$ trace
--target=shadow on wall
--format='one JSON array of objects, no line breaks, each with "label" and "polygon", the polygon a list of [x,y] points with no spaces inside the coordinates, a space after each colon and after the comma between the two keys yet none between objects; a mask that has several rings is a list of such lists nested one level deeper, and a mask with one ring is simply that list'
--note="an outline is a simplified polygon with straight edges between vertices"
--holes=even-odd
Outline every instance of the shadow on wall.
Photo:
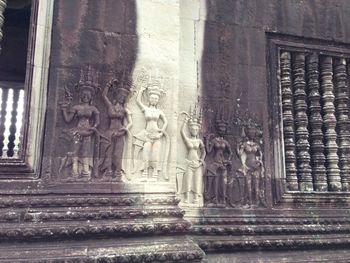
[{"label": "shadow on wall", "polygon": [[[265,53],[263,48],[265,44],[264,32],[256,29],[256,19],[250,14],[258,11],[261,5],[260,1],[246,1],[206,0],[206,16],[204,34],[204,46],[202,55],[201,76],[204,138],[207,146],[205,185],[205,190],[204,194],[207,206],[256,207],[267,207],[265,193],[266,185],[264,161],[264,146],[262,142],[263,131],[262,122],[266,109],[266,102]],[[254,152],[247,153],[248,145],[254,145]],[[238,16],[242,18],[239,22]]]}]

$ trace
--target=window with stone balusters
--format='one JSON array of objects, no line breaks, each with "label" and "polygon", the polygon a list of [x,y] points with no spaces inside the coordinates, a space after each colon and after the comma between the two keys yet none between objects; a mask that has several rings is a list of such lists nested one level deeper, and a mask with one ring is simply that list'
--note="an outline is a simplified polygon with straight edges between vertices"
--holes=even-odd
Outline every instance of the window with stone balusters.
[{"label": "window with stone balusters", "polygon": [[35,177],[35,171],[39,169],[40,142],[44,123],[46,89],[48,73],[49,53],[50,47],[53,0],[42,1],[38,0],[0,0],[0,44],[1,48],[0,59],[0,179],[13,179]]},{"label": "window with stone balusters", "polygon": [[287,191],[311,192],[350,192],[350,130],[349,107],[349,71],[350,55],[347,51],[347,47],[334,47],[330,44],[322,46],[316,40],[314,44],[280,44],[276,50],[278,62],[277,67],[277,72],[281,118],[281,131],[285,179],[285,186]]},{"label": "window with stone balusters", "polygon": [[24,111],[24,88],[26,76],[29,32],[30,19],[31,15],[31,0],[15,1],[8,0],[6,1],[0,1],[0,5],[2,14],[2,35],[0,61],[0,96],[1,100],[0,109],[0,151],[1,161],[20,158],[20,151],[23,146],[21,143],[22,139],[23,109]]}]

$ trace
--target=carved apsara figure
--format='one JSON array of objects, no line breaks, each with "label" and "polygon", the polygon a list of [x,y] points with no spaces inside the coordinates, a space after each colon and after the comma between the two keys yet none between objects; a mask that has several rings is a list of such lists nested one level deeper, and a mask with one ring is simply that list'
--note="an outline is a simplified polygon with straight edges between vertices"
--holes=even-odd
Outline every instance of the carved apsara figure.
[{"label": "carved apsara figure", "polygon": [[98,87],[92,80],[91,71],[90,66],[89,69],[86,80],[83,73],[81,74],[81,78],[77,87],[79,92],[80,102],[74,106],[70,106],[71,100],[65,101],[60,104],[65,122],[69,123],[76,119],[77,121],[76,127],[64,131],[73,143],[73,151],[67,153],[67,156],[62,161],[60,170],[71,165],[72,178],[79,178],[84,177],[89,179],[92,175],[96,177],[97,175],[98,149],[100,137],[97,128],[100,123],[100,113],[96,107],[92,103],[92,98]]},{"label": "carved apsara figure", "polygon": [[[144,115],[146,123],[146,127],[141,131],[133,136],[135,137],[134,145],[134,156],[135,168],[141,172],[141,181],[147,181],[150,174],[150,170],[152,170],[151,180],[159,180],[159,174],[162,172],[165,179],[168,179],[166,168],[168,158],[170,149],[170,140],[166,132],[168,121],[163,111],[158,107],[160,98],[166,94],[160,87],[160,85],[157,81],[147,86],[142,86],[137,96],[137,103]],[[148,106],[143,103],[142,98],[145,94],[148,101]],[[141,165],[136,165],[136,160],[140,158],[142,161]],[[163,158],[160,157],[164,154]]]},{"label": "carved apsara figure", "polygon": [[[186,146],[188,151],[186,159],[186,167],[184,175],[182,181],[181,191],[180,192],[183,196],[183,203],[199,203],[203,195],[203,179],[204,161],[206,153],[203,141],[199,137],[199,132],[201,125],[200,117],[201,116],[197,117],[196,107],[193,112],[190,109],[190,114],[183,112],[186,116],[182,125],[181,134]],[[189,131],[190,135],[191,136],[187,136],[186,131],[186,123]]]},{"label": "carved apsara figure", "polygon": [[[129,89],[125,88],[124,81],[119,82],[116,78],[106,85],[102,93],[103,100],[107,108],[107,112],[109,121],[109,127],[105,134],[105,136],[110,140],[104,145],[102,153],[104,155],[101,159],[100,170],[105,177],[109,178],[113,178],[117,181],[122,181],[122,164],[123,152],[126,138],[132,125],[131,112],[125,107],[125,103],[130,91]],[[113,99],[111,102],[108,96],[108,91],[112,89],[113,95]]]},{"label": "carved apsara figure", "polygon": [[206,140],[206,146],[207,154],[213,158],[206,162],[207,166],[205,178],[205,195],[206,205],[211,206],[226,206],[227,196],[227,187],[228,175],[231,169],[231,162],[232,154],[231,147],[227,140],[223,137],[227,134],[228,121],[224,116],[224,110],[222,107],[217,114],[216,123],[217,130],[218,136],[214,137],[211,133]]},{"label": "carved apsara figure", "polygon": [[241,192],[243,204],[249,205],[260,206],[266,206],[265,194],[264,169],[263,159],[263,155],[261,147],[261,131],[257,125],[251,121],[243,125],[243,137],[237,148],[237,152],[241,162],[241,166],[238,170],[238,177],[244,177],[243,184],[239,187]]}]

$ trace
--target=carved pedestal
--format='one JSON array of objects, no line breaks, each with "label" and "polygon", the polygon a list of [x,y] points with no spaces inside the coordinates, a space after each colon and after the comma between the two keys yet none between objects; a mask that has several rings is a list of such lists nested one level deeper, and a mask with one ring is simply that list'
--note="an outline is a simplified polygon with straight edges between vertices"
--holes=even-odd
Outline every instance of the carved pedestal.
[{"label": "carved pedestal", "polygon": [[159,185],[149,184],[128,186],[118,193],[94,194],[53,194],[45,193],[26,196],[11,196],[1,195],[0,200],[1,220],[0,229],[0,236],[2,244],[0,250],[0,261],[13,262],[133,262],[200,262],[204,254],[195,243],[185,236],[189,229],[190,223],[183,219],[184,211],[177,206],[179,200],[175,197],[174,192],[168,184]]}]

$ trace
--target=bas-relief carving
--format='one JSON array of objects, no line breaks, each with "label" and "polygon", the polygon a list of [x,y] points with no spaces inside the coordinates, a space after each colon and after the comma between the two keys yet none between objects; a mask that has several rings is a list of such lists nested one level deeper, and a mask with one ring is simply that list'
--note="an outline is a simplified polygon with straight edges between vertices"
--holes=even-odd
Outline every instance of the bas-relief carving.
[{"label": "bas-relief carving", "polygon": [[[210,134],[205,136],[205,140],[207,156],[205,160],[206,167],[205,176],[205,188],[204,192],[205,206],[210,207],[231,207],[248,209],[251,208],[266,207],[266,193],[265,170],[263,160],[263,153],[262,130],[260,126],[250,118],[243,120],[238,118],[233,122],[229,112],[225,106],[221,106],[217,111],[215,120],[217,135]],[[236,130],[238,133],[231,134],[230,130]],[[236,151],[231,150],[236,148]]]},{"label": "bas-relief carving", "polygon": [[[109,126],[104,135],[109,139],[103,146],[101,151],[102,155],[100,160],[99,169],[103,177],[108,178],[115,178],[116,181],[121,182],[123,173],[122,166],[123,152],[125,152],[125,147],[131,139],[130,129],[132,124],[131,112],[125,106],[126,100],[130,92],[130,84],[129,86],[123,78],[120,82],[118,79],[112,79],[105,87],[102,93],[102,97],[106,107],[109,121]],[[112,102],[108,96],[108,92],[112,90],[113,97]],[[127,173],[125,173],[126,169],[123,170],[127,178],[129,178]]]},{"label": "bas-relief carving", "polygon": [[133,173],[137,173],[138,180],[143,182],[168,180],[167,167],[170,149],[170,138],[166,131],[168,121],[162,109],[160,108],[162,104],[161,100],[165,98],[165,92],[161,87],[160,82],[156,80],[150,80],[142,84],[137,94],[136,101],[144,116],[145,120],[145,128],[133,135],[134,139],[133,146],[133,163],[134,161]]},{"label": "bas-relief carving", "polygon": [[227,204],[227,188],[228,176],[231,172],[231,166],[232,152],[230,144],[225,138],[225,137],[229,123],[229,116],[226,116],[226,109],[222,107],[218,111],[216,115],[216,122],[217,136],[210,134],[205,137],[206,149],[208,156],[206,162],[207,166],[205,176],[205,188],[204,195],[207,206],[214,206],[225,207]]},{"label": "bas-relief carving", "polygon": [[[72,146],[73,150],[66,150],[63,157],[61,157],[58,172],[60,177],[67,181],[88,181],[92,179],[101,181],[132,182],[151,182],[168,180],[167,167],[170,150],[170,138],[166,131],[168,122],[164,112],[161,108],[162,102],[165,98],[165,93],[158,80],[151,80],[146,72],[141,75],[134,86],[130,80],[124,80],[124,76],[120,79],[114,78],[105,85],[102,92],[98,84],[94,81],[91,67],[86,71],[81,73],[81,78],[77,87],[78,93],[66,88],[64,98],[60,105],[65,125],[59,138],[69,141],[68,147]],[[132,90],[133,94],[137,85],[141,86],[136,96],[136,101],[145,119],[145,128],[140,131],[131,131],[132,123],[132,113],[126,106],[127,99]],[[100,125],[100,118],[107,121],[107,125]],[[131,179],[131,174],[136,174],[136,180]],[[72,106],[73,101],[77,101],[79,95],[79,102]],[[75,124],[75,128],[66,128],[70,126]],[[100,112],[106,112],[102,116]]]},{"label": "bas-relief carving", "polygon": [[[121,182],[123,174],[128,177],[122,164],[123,152],[125,153],[124,145],[131,145],[125,141],[129,142],[131,138],[129,130],[132,124],[131,113],[125,106],[126,100],[130,92],[130,85],[123,78],[119,81],[116,77],[106,85],[102,92],[96,80],[96,73],[89,66],[87,71],[81,71],[81,75],[79,83],[75,86],[77,90],[73,91],[66,87],[64,97],[60,104],[63,119],[67,126],[74,125],[73,129],[64,127],[60,136],[62,143],[68,144],[68,148],[70,148],[60,160],[58,172],[60,177],[67,181],[111,180]],[[101,127],[101,122],[103,118],[107,118],[108,123],[108,127]],[[106,107],[106,116],[101,116],[102,107]],[[79,102],[72,106],[73,101],[77,100],[77,95]],[[110,91],[113,96],[108,96]]]},{"label": "bas-relief carving", "polygon": [[90,66],[87,75],[82,71],[80,80],[76,87],[79,93],[79,103],[72,106],[71,104],[73,99],[71,92],[67,89],[66,90],[65,98],[61,105],[64,121],[67,123],[73,122],[76,118],[77,122],[75,127],[68,129],[64,129],[63,133],[69,142],[72,143],[72,151],[68,152],[66,156],[61,161],[59,169],[59,174],[70,168],[71,180],[90,180],[92,176],[97,178],[98,174],[97,166],[98,160],[99,146],[101,135],[97,129],[100,123],[100,111],[92,104],[93,96],[95,96],[99,87],[94,81],[92,75]]},{"label": "bas-relief carving", "polygon": [[[205,148],[203,141],[199,138],[199,134],[201,127],[201,114],[197,114],[197,107],[195,107],[192,112],[191,108],[189,113],[185,112],[181,112],[185,117],[181,129],[181,135],[187,149],[187,155],[185,160],[186,164],[180,180],[177,182],[182,201],[182,205],[192,205],[201,206],[203,203],[203,179],[204,167],[205,165],[204,160],[206,155]],[[189,134],[189,136],[186,131],[187,127]]]},{"label": "bas-relief carving", "polygon": [[263,160],[262,143],[262,131],[258,124],[257,124],[250,119],[247,121],[243,122],[239,120],[238,123],[242,128],[242,134],[239,142],[237,146],[237,152],[241,165],[231,183],[236,185],[237,194],[236,197],[238,197],[231,205],[235,206],[246,205],[250,207],[266,206],[265,193],[265,172]]}]

